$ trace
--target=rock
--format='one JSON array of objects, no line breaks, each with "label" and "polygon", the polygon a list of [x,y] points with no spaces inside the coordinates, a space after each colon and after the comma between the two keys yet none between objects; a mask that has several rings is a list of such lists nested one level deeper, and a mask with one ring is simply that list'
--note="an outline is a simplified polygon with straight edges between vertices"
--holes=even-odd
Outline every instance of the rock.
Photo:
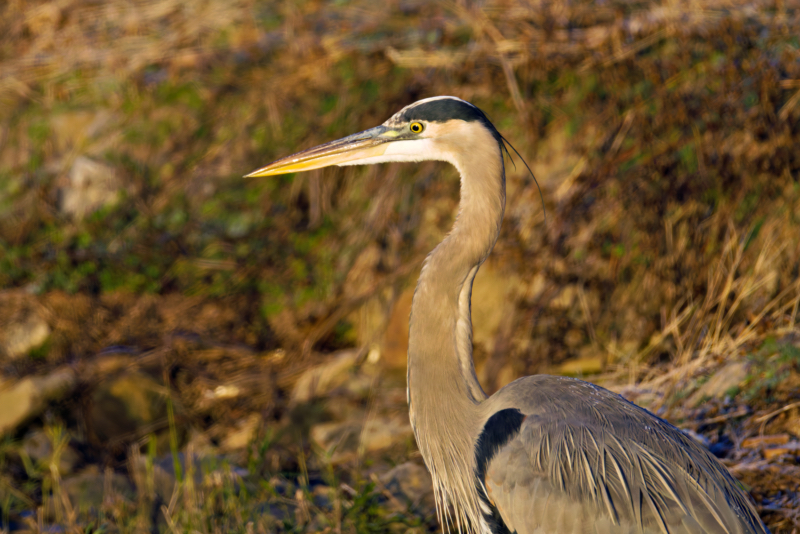
[{"label": "rock", "polygon": [[537,273],[529,279],[521,283],[521,294],[524,301],[529,304],[533,304],[542,294],[547,287],[548,282],[545,276],[541,273]]},{"label": "rock", "polygon": [[13,359],[27,355],[32,350],[41,346],[48,338],[51,331],[49,326],[39,314],[32,313],[19,322],[12,325],[5,330],[4,341],[4,346],[6,354]]},{"label": "rock", "polygon": [[97,466],[93,466],[81,473],[61,480],[61,491],[66,494],[72,507],[80,511],[87,511],[93,509],[99,509],[105,500],[123,498],[133,500],[135,495],[132,485],[125,476],[109,470],[104,474],[99,472]]},{"label": "rock", "polygon": [[111,440],[135,433],[145,426],[166,416],[166,392],[163,386],[145,374],[138,372],[130,372],[103,382],[97,388],[92,396],[92,403],[88,411],[88,420],[96,436],[101,440]]},{"label": "rock", "polygon": [[573,285],[566,285],[561,290],[556,297],[555,297],[550,301],[549,305],[552,309],[559,310],[567,310],[571,308],[576,300],[578,293],[577,286]]},{"label": "rock", "polygon": [[195,406],[196,408],[205,412],[212,412],[220,402],[239,397],[242,393],[241,389],[236,384],[222,384],[217,386],[213,389],[207,389],[205,390],[202,397],[196,402]]},{"label": "rock", "polygon": [[338,387],[349,381],[352,375],[351,371],[358,361],[360,353],[358,350],[346,350],[340,352],[329,361],[311,368],[303,373],[297,381],[292,391],[290,399],[292,404],[308,402],[314,398],[325,396]]},{"label": "rock", "polygon": [[68,368],[62,368],[42,377],[27,377],[15,382],[0,384],[0,404],[3,408],[0,412],[0,436],[13,431],[22,423],[38,415],[46,406],[49,401],[58,400],[70,394],[77,385],[77,378],[74,372]]},{"label": "rock", "polygon": [[478,272],[473,283],[472,309],[473,343],[481,346],[490,354],[494,349],[495,338],[500,327],[502,319],[509,314],[513,313],[516,299],[514,293],[520,285],[518,277],[512,273],[503,271],[494,265],[490,259]]},{"label": "rock", "polygon": [[78,219],[82,218],[101,208],[115,204],[118,199],[118,194],[121,189],[122,185],[113,168],[84,156],[78,156],[75,160],[69,173],[69,185],[62,189],[61,211]]},{"label": "rock", "polygon": [[748,376],[748,366],[746,361],[735,361],[727,364],[718,370],[703,384],[692,394],[688,400],[688,404],[692,406],[697,406],[705,400],[711,398],[721,398],[732,390],[741,386]]},{"label": "rock", "polygon": [[21,446],[21,451],[29,457],[32,461],[43,464],[49,464],[56,460],[59,474],[63,477],[73,472],[75,466],[79,460],[78,453],[66,443],[62,443],[56,455],[54,456],[53,441],[44,430],[37,429],[26,436],[23,440]]},{"label": "rock", "polygon": [[363,446],[366,451],[376,451],[388,448],[393,445],[400,443],[409,439],[413,436],[413,432],[406,416],[404,415],[395,419],[384,418],[372,419],[367,422],[363,429],[361,440]]},{"label": "rock", "polygon": [[414,434],[407,420],[393,419],[382,417],[368,420],[365,424],[355,421],[323,423],[315,425],[310,429],[310,434],[313,441],[330,456],[331,462],[338,463],[356,458],[363,452],[376,452],[409,439]]},{"label": "rock", "polygon": [[413,462],[406,462],[395,467],[379,477],[381,483],[399,500],[405,502],[413,507],[423,504],[427,508],[433,508],[433,494],[431,477],[427,469]]},{"label": "rock", "polygon": [[238,424],[236,429],[232,430],[222,442],[220,447],[224,451],[231,451],[243,449],[253,442],[261,425],[262,419],[259,414],[252,414]]},{"label": "rock", "polygon": [[17,359],[25,356],[32,351],[42,346],[48,339],[51,331],[45,316],[45,310],[37,301],[34,296],[22,292],[16,291],[0,294],[0,357],[4,353],[8,358]]}]

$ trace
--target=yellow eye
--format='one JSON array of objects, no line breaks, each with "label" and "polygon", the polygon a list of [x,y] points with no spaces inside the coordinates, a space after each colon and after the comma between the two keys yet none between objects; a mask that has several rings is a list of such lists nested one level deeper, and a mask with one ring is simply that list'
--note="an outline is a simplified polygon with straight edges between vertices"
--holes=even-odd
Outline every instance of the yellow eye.
[{"label": "yellow eye", "polygon": [[416,134],[420,133],[424,130],[424,126],[422,123],[418,122],[414,122],[410,124],[409,128],[412,133],[416,133]]}]

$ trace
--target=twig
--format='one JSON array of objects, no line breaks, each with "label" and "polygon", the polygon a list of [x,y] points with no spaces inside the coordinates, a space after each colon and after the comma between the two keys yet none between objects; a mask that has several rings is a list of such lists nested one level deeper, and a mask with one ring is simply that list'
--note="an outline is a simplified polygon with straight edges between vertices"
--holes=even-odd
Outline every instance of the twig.
[{"label": "twig", "polygon": [[716,423],[723,422],[733,418],[745,416],[751,413],[747,407],[741,407],[734,412],[697,421],[687,422],[677,426],[681,427],[679,428],[695,427]]},{"label": "twig", "polygon": [[507,41],[503,35],[485,14],[484,12],[479,10],[471,12],[457,4],[450,4],[452,9],[479,31],[485,33],[493,42],[506,80],[510,95],[518,112],[524,116],[526,112],[526,105],[521,92],[512,66],[503,48]]},{"label": "twig", "polygon": [[623,121],[616,135],[608,152],[608,157],[614,157],[622,145],[634,119],[634,109],[630,109],[625,113]]},{"label": "twig", "polygon": [[753,462],[741,463],[727,466],[730,472],[735,473],[745,471],[751,471],[760,470],[764,468],[769,467],[770,462],[766,460],[760,460]]},{"label": "twig", "polygon": [[787,405],[779,409],[769,413],[765,415],[760,416],[753,421],[757,423],[761,423],[759,434],[763,435],[766,423],[772,418],[777,415],[784,412],[796,407],[800,406],[800,401],[798,401]]},{"label": "twig", "polygon": [[793,96],[786,101],[779,111],[778,115],[781,120],[786,120],[790,111],[800,102],[800,90],[798,90]]}]

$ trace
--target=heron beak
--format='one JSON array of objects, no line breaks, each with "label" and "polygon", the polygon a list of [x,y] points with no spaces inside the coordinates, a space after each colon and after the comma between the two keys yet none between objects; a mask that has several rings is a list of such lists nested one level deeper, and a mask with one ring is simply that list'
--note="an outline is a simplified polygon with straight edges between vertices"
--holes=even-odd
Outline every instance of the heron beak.
[{"label": "heron beak", "polygon": [[396,139],[397,133],[393,130],[384,126],[379,126],[374,128],[348,136],[338,140],[326,143],[280,159],[245,176],[246,178],[268,176],[312,170],[335,165],[357,164],[358,161],[383,155],[386,149],[385,143]]}]

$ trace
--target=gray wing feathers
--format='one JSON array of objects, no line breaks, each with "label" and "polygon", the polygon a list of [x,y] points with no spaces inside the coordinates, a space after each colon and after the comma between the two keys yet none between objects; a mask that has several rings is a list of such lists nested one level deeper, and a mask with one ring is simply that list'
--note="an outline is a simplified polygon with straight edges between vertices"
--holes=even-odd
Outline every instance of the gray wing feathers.
[{"label": "gray wing feathers", "polygon": [[589,391],[582,386],[566,388],[559,384],[559,398],[544,394],[538,399],[530,391],[538,384],[526,385],[521,409],[527,416],[518,435],[501,449],[488,465],[484,482],[487,494],[511,532],[522,534],[614,533],[665,534],[692,533],[766,533],[748,499],[724,467],[708,452],[671,426],[618,396],[603,389],[581,382]]}]

